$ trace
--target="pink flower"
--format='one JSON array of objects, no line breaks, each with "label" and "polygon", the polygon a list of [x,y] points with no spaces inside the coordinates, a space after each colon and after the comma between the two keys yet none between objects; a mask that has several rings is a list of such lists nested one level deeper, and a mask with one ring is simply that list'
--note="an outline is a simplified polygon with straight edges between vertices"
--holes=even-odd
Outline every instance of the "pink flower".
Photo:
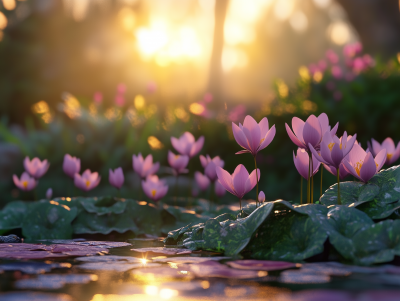
[{"label": "pink flower", "polygon": [[353,57],[358,54],[361,53],[362,49],[362,44],[358,42],[355,43],[346,45],[343,49],[343,52],[346,57]]},{"label": "pink flower", "polygon": [[355,58],[353,62],[353,68],[354,72],[358,74],[367,68],[367,66],[362,58],[358,57],[359,58]]},{"label": "pink flower", "polygon": [[64,155],[63,168],[64,173],[68,176],[73,179],[75,174],[80,172],[81,164],[80,159],[73,157],[68,154]]},{"label": "pink flower", "polygon": [[33,161],[30,161],[28,157],[26,157],[23,162],[25,170],[29,173],[28,174],[36,179],[38,179],[44,175],[47,171],[50,165],[47,160],[40,161],[40,159],[36,157],[31,160]]},{"label": "pink flower", "polygon": [[147,181],[142,180],[142,188],[146,195],[155,202],[159,201],[159,200],[167,194],[168,190],[168,186],[162,181],[154,181],[150,178],[149,180],[149,178],[145,180]]},{"label": "pink flower", "polygon": [[30,191],[36,187],[38,183],[38,182],[34,177],[28,176],[30,175],[26,172],[23,172],[20,179],[14,174],[13,177],[13,181],[16,186],[20,189],[24,191]]},{"label": "pink flower", "polygon": [[147,85],[147,92],[149,93],[153,93],[157,90],[157,86],[156,83],[152,82],[149,82]]},{"label": "pink flower", "polygon": [[225,195],[226,191],[226,190],[218,180],[215,183],[215,193],[217,197],[221,197]]},{"label": "pink flower", "polygon": [[189,157],[186,155],[176,155],[170,151],[169,150],[168,157],[168,161],[171,167],[172,167],[176,174],[178,174],[186,172],[186,167],[189,161]]},{"label": "pink flower", "polygon": [[265,195],[263,191],[260,191],[259,195],[258,196],[258,201],[259,203],[263,203],[265,200]]},{"label": "pink flower", "polygon": [[331,70],[332,76],[337,79],[343,78],[342,77],[342,69],[338,66],[336,65],[331,68]]},{"label": "pink flower", "polygon": [[93,99],[96,104],[101,104],[101,103],[103,99],[103,97],[102,93],[97,91],[97,92],[94,93]]},{"label": "pink flower", "polygon": [[157,162],[153,164],[153,158],[151,154],[149,155],[144,159],[141,153],[140,152],[137,156],[135,155],[132,156],[133,166],[134,171],[142,178],[146,178],[147,176],[155,174],[158,170],[160,166],[159,162]]},{"label": "pink flower", "polygon": [[205,191],[208,187],[210,185],[210,181],[208,177],[202,174],[201,172],[197,171],[196,171],[194,175],[195,177],[196,182],[199,187],[202,191]]},{"label": "pink flower", "polygon": [[[308,180],[309,172],[309,155],[304,149],[298,148],[297,153],[297,157],[293,151],[293,158],[295,166],[300,175],[307,180]],[[316,156],[312,156],[313,164],[313,168],[312,175],[314,175],[318,172],[320,164],[322,164],[314,157]]]},{"label": "pink flower", "polygon": [[219,158],[221,157],[217,156],[212,159],[208,154],[206,157],[200,155],[200,160],[202,165],[205,170],[205,174],[210,180],[214,182],[217,178],[216,171],[216,166],[223,167],[224,167],[224,161]]},{"label": "pink flower", "polygon": [[213,99],[213,95],[210,93],[206,93],[203,98],[204,102],[206,103],[210,103]]},{"label": "pink flower", "polygon": [[[346,159],[346,157],[340,165],[339,168],[339,176],[340,180],[342,180],[349,175],[349,174],[345,168],[344,166],[344,162]],[[329,166],[325,164],[323,164],[324,168],[333,175],[336,176],[337,174],[337,168],[333,167],[334,166]]]},{"label": "pink flower", "polygon": [[90,173],[92,172],[88,169],[83,172],[82,177],[80,174],[76,173],[74,176],[74,183],[76,187],[86,192],[91,190],[97,186],[100,183],[101,177],[100,178],[97,172]]},{"label": "pink flower", "polygon": [[324,112],[317,117],[311,114],[305,122],[297,117],[293,117],[292,122],[293,133],[289,126],[285,123],[286,130],[290,138],[297,146],[306,150],[306,151],[310,151],[309,146],[307,145],[311,144],[314,148],[318,150],[323,136],[328,130],[332,136],[336,133],[338,126],[338,122],[332,130],[330,129],[328,116]]},{"label": "pink flower", "polygon": [[47,199],[51,199],[53,194],[52,188],[48,188],[48,190],[46,192],[46,197]]},{"label": "pink flower", "polygon": [[238,144],[245,149],[235,154],[250,153],[254,156],[261,150],[267,147],[272,141],[276,133],[275,124],[270,129],[269,126],[268,120],[265,116],[258,124],[251,116],[247,115],[244,121],[243,126],[240,122],[238,127],[235,123],[232,123],[232,128],[235,139]]},{"label": "pink flower", "polygon": [[109,171],[109,180],[110,184],[118,189],[120,189],[122,186],[124,182],[124,175],[121,166],[113,171],[110,168]]},{"label": "pink flower", "polygon": [[229,112],[229,114],[228,119],[233,122],[237,122],[238,120],[242,119],[242,115],[243,117],[246,111],[246,107],[243,105],[239,105],[235,107]]},{"label": "pink flower", "polygon": [[117,94],[115,97],[114,101],[116,105],[120,107],[124,106],[125,102],[125,98],[124,95],[120,94]]},{"label": "pink flower", "polygon": [[124,94],[126,93],[126,89],[127,89],[125,84],[123,83],[121,83],[117,85],[117,93],[120,94]]},{"label": "pink flower", "polygon": [[199,137],[199,138],[196,142],[194,137],[190,132],[186,132],[178,139],[174,137],[171,137],[171,142],[176,151],[182,155],[187,155],[190,159],[200,152],[203,146],[204,142],[204,136]]},{"label": "pink flower", "polygon": [[318,64],[319,67],[321,72],[324,72],[327,67],[327,64],[325,60],[320,60]]},{"label": "pink flower", "polygon": [[385,161],[386,165],[390,165],[396,161],[397,161],[400,156],[400,141],[395,148],[395,144],[392,138],[388,137],[382,143],[382,145],[377,142],[376,140],[372,139],[372,147],[371,149],[373,154],[376,155],[382,150],[385,149],[387,153]]},{"label": "pink flower", "polygon": [[[236,168],[233,174],[231,175],[225,170],[220,167],[216,167],[216,172],[220,183],[227,191],[236,196],[240,199],[242,199],[244,195],[253,189],[257,183],[256,170],[254,170],[250,175],[245,167],[240,163]],[[257,173],[258,175],[258,180],[260,177],[260,172],[258,169]]]},{"label": "pink flower", "polygon": [[386,158],[386,149],[381,149],[374,159],[374,158],[371,152],[365,152],[359,145],[355,144],[349,155],[344,162],[344,165],[347,171],[360,180],[365,183],[367,183],[382,167],[385,162]]},{"label": "pink flower", "polygon": [[333,50],[329,49],[326,53],[326,56],[329,61],[333,64],[337,64],[339,62],[339,58],[338,56]]},{"label": "pink flower", "polygon": [[317,160],[323,163],[334,167],[338,169],[343,160],[351,150],[356,140],[356,134],[349,139],[347,139],[347,132],[344,132],[343,138],[339,139],[335,134],[332,138],[331,132],[326,132],[323,137],[322,141],[320,145],[320,154],[316,151],[314,147],[310,144],[309,145],[310,150]]}]

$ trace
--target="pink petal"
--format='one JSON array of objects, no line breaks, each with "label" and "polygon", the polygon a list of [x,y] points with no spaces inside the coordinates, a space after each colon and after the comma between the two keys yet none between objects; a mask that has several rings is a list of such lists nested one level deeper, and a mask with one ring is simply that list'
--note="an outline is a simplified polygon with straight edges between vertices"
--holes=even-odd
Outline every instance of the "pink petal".
[{"label": "pink petal", "polygon": [[308,153],[300,151],[303,149],[298,149],[297,152],[297,156],[296,158],[294,151],[293,154],[293,158],[295,166],[300,175],[307,180],[308,180],[308,174],[309,162],[309,158]]},{"label": "pink petal", "polygon": [[367,182],[376,174],[377,170],[375,162],[373,157],[371,153],[367,153],[362,166],[360,170],[360,176],[366,184],[366,182]]},{"label": "pink petal", "polygon": [[180,138],[182,140],[188,143],[189,144],[193,144],[195,141],[195,139],[192,133],[186,131]]},{"label": "pink petal", "polygon": [[261,138],[261,132],[257,122],[251,117],[252,116],[247,115],[244,122],[243,127],[243,132],[245,135],[247,139],[249,145],[249,149],[252,154],[255,155],[260,144]]},{"label": "pink petal", "polygon": [[303,135],[303,131],[305,123],[305,122],[297,117],[293,117],[292,120],[292,125],[293,131],[294,133],[301,143],[304,143]]},{"label": "pink petal", "polygon": [[253,170],[246,181],[245,186],[245,194],[252,190],[255,186],[257,183],[257,174],[258,176],[258,182],[260,178],[260,171],[258,168],[256,173],[256,170]]},{"label": "pink petal", "polygon": [[220,167],[216,167],[216,172],[219,180],[222,186],[228,191],[232,194],[236,195],[236,194],[234,190],[232,178],[230,174],[225,170]]},{"label": "pink petal", "polygon": [[389,137],[385,139],[382,143],[382,148],[383,148],[387,150],[387,153],[393,153],[395,150],[395,145],[393,140],[391,140],[393,139]]},{"label": "pink petal", "polygon": [[251,152],[247,150],[243,150],[238,152],[234,153],[236,154],[240,154],[249,153]]},{"label": "pink petal", "polygon": [[13,177],[13,181],[15,185],[19,188],[21,188],[22,185],[21,185],[20,181],[16,175],[14,173]]},{"label": "pink petal", "polygon": [[233,186],[237,196],[240,198],[242,198],[246,192],[246,182],[249,178],[249,174],[245,167],[241,164],[239,164],[232,175]]},{"label": "pink petal", "polygon": [[344,158],[342,149],[341,149],[339,144],[335,143],[332,149],[331,153],[332,165],[337,169],[339,168],[340,164]]},{"label": "pink petal", "polygon": [[200,152],[204,144],[204,136],[201,136],[193,145],[191,148],[190,153],[190,158],[194,157],[196,155]]},{"label": "pink petal", "polygon": [[315,115],[311,115],[307,120],[304,126],[303,131],[303,139],[306,145],[310,143],[313,147],[317,147],[320,144],[322,136],[322,132],[320,124],[317,118]]},{"label": "pink petal", "polygon": [[343,155],[344,157],[348,155],[346,154],[349,154],[353,147],[354,147],[357,136],[357,134],[356,134],[348,140],[346,144],[346,146],[343,150]]},{"label": "pink petal", "polygon": [[387,154],[386,150],[384,149],[383,149],[376,155],[375,159],[375,163],[377,164],[376,171],[377,169],[377,173],[382,167],[386,160]]},{"label": "pink petal", "polygon": [[337,123],[330,132],[331,136],[334,136],[336,133],[338,128],[339,122],[337,122]]},{"label": "pink petal", "polygon": [[269,130],[269,123],[267,118],[265,116],[259,123],[260,133],[261,131],[261,137],[265,137],[266,135]]},{"label": "pink petal", "polygon": [[323,134],[327,131],[329,130],[329,121],[328,117],[326,113],[321,113],[318,117],[318,121],[320,122],[321,128]]},{"label": "pink petal", "polygon": [[232,129],[234,137],[237,143],[242,147],[246,149],[249,149],[249,145],[246,137],[242,130],[236,124],[232,122]]},{"label": "pink petal", "polygon": [[178,153],[183,154],[185,154],[185,151],[184,146],[177,138],[173,137],[171,137],[171,143],[172,145]]},{"label": "pink petal", "polygon": [[382,148],[381,146],[376,140],[372,139],[372,149],[375,154],[378,154]]},{"label": "pink petal", "polygon": [[344,161],[344,166],[347,171],[355,177],[361,181],[363,181],[363,180],[358,174],[351,163],[349,161],[345,160]]},{"label": "pink petal", "polygon": [[155,174],[159,170],[160,164],[161,163],[157,162],[153,164],[151,168],[147,171],[146,176],[147,178],[147,176]]},{"label": "pink petal", "polygon": [[265,148],[271,143],[275,136],[276,132],[276,129],[274,124],[269,131],[267,133],[265,137],[263,142],[260,145],[258,149],[259,150],[261,150]]},{"label": "pink petal", "polygon": [[305,148],[305,145],[295,136],[290,128],[287,123],[285,123],[285,127],[290,139],[291,139],[293,143],[297,145],[298,147]]},{"label": "pink petal", "polygon": [[206,157],[205,157],[202,155],[200,155],[200,161],[203,168],[205,168],[208,162],[207,161]]},{"label": "pink petal", "polygon": [[348,156],[348,160],[352,165],[360,161],[364,160],[365,156],[366,158],[366,153],[363,149],[362,147],[357,144],[354,144],[352,149],[349,153]]},{"label": "pink petal", "polygon": [[330,151],[327,145],[323,142],[321,144],[321,155],[318,154],[318,153],[311,144],[309,144],[309,148],[311,152],[315,157],[317,160],[323,163],[328,165],[332,165],[331,159],[330,156]]}]

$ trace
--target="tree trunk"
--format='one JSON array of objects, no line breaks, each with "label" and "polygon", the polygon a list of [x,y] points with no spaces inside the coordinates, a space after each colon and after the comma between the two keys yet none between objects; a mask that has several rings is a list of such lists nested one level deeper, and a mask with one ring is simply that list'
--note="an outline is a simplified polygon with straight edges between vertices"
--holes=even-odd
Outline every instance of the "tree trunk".
[{"label": "tree trunk", "polygon": [[400,51],[400,23],[399,0],[336,0],[344,8],[348,15],[349,20],[352,24],[358,33],[361,41],[366,51],[372,54],[380,54],[384,56],[392,56]]}]

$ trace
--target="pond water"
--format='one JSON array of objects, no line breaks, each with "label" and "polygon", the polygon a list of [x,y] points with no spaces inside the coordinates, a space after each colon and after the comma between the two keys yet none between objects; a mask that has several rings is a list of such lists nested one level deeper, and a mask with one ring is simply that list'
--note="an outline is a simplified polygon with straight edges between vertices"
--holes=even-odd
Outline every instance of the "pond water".
[{"label": "pond water", "polygon": [[393,265],[384,265],[372,267],[364,267],[350,266],[334,262],[293,263],[245,260],[224,257],[220,254],[207,252],[191,252],[187,249],[165,248],[160,239],[132,239],[127,243],[91,242],[82,240],[56,241],[40,241],[41,245],[23,244],[0,244],[0,251],[0,280],[0,300],[21,300],[104,301],[189,300],[270,300],[283,301],[352,300],[363,301],[370,300],[389,301],[400,300],[400,267]]}]

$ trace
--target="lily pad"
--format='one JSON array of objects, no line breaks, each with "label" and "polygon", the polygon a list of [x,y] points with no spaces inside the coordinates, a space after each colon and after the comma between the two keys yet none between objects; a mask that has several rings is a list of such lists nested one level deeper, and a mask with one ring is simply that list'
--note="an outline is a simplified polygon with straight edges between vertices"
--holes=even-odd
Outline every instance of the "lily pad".
[{"label": "lily pad", "polygon": [[152,258],[152,261],[155,262],[168,263],[183,264],[196,263],[200,263],[208,261],[218,261],[223,260],[230,259],[230,257],[221,256],[209,257],[196,257],[193,256],[189,257],[180,257],[160,258]]},{"label": "lily pad", "polygon": [[49,242],[57,244],[68,244],[84,246],[89,246],[103,248],[114,248],[130,246],[132,245],[129,243],[123,242],[103,241],[86,241],[66,240],[49,240]]},{"label": "lily pad", "polygon": [[3,301],[16,301],[20,300],[41,301],[73,301],[72,297],[66,294],[60,294],[32,292],[9,292],[5,293],[0,293],[0,299]]},{"label": "lily pad", "polygon": [[82,264],[78,266],[79,269],[92,270],[103,270],[119,272],[125,272],[136,268],[140,268],[147,267],[145,268],[154,267],[160,267],[161,265],[162,264],[153,263],[149,263],[145,264],[141,263],[133,263],[125,262],[118,261],[120,262],[90,262]]},{"label": "lily pad", "polygon": [[77,260],[83,262],[97,262],[95,263],[102,262],[123,262],[138,263],[142,262],[142,259],[135,257],[127,256],[107,255],[105,256],[88,256],[75,258],[75,260]]},{"label": "lily pad", "polygon": [[173,248],[157,247],[153,247],[151,248],[146,248],[132,249],[130,250],[135,252],[142,253],[150,253],[152,256],[157,255],[175,255],[188,254],[192,253],[192,251],[188,249],[184,248]]},{"label": "lily pad", "polygon": [[19,289],[61,289],[64,285],[69,284],[85,284],[98,279],[97,275],[83,274],[47,274],[45,275],[40,275],[36,278],[30,279],[22,279],[15,282],[14,286]]},{"label": "lily pad", "polygon": [[26,274],[42,274],[48,272],[49,272],[53,269],[58,268],[70,268],[72,264],[68,263],[55,263],[33,262],[14,262],[12,263],[5,263],[0,265],[0,269],[6,271],[20,271]]},{"label": "lily pad", "polygon": [[296,268],[301,267],[301,264],[299,264],[288,262],[277,261],[257,260],[239,260],[235,261],[230,261],[226,263],[229,266],[236,269],[252,270],[267,271],[283,270],[285,269]]},{"label": "lily pad", "polygon": [[111,197],[103,197],[99,198],[86,198],[81,200],[80,202],[82,206],[86,211],[90,213],[94,213],[98,215],[110,214],[111,213],[115,214],[119,214],[124,212],[127,204],[125,199],[119,199]]},{"label": "lily pad", "polygon": [[[198,277],[213,277],[224,278],[245,279],[263,277],[268,275],[267,272],[259,271],[234,269],[222,264],[215,261],[208,261],[197,264],[186,265],[188,269]],[[184,267],[178,267],[181,269]]]},{"label": "lily pad", "polygon": [[331,277],[326,275],[323,275],[315,273],[306,273],[301,271],[294,271],[288,270],[290,271],[285,271],[281,273],[279,278],[278,281],[282,283],[293,284],[316,284],[327,283],[331,281]]},{"label": "lily pad", "polygon": [[29,213],[25,217],[22,224],[22,232],[24,236],[30,239],[47,239],[70,238],[73,232],[71,224],[77,214],[77,209],[55,203],[51,203],[51,201],[37,204],[31,208]]},{"label": "lily pad", "polygon": [[169,267],[151,267],[147,268],[146,267],[138,269],[134,269],[131,273],[133,277],[140,281],[143,281],[147,283],[154,283],[155,281],[160,282],[164,282],[167,280],[176,278],[179,279],[189,280],[194,278],[193,273],[187,270],[171,268]]}]

